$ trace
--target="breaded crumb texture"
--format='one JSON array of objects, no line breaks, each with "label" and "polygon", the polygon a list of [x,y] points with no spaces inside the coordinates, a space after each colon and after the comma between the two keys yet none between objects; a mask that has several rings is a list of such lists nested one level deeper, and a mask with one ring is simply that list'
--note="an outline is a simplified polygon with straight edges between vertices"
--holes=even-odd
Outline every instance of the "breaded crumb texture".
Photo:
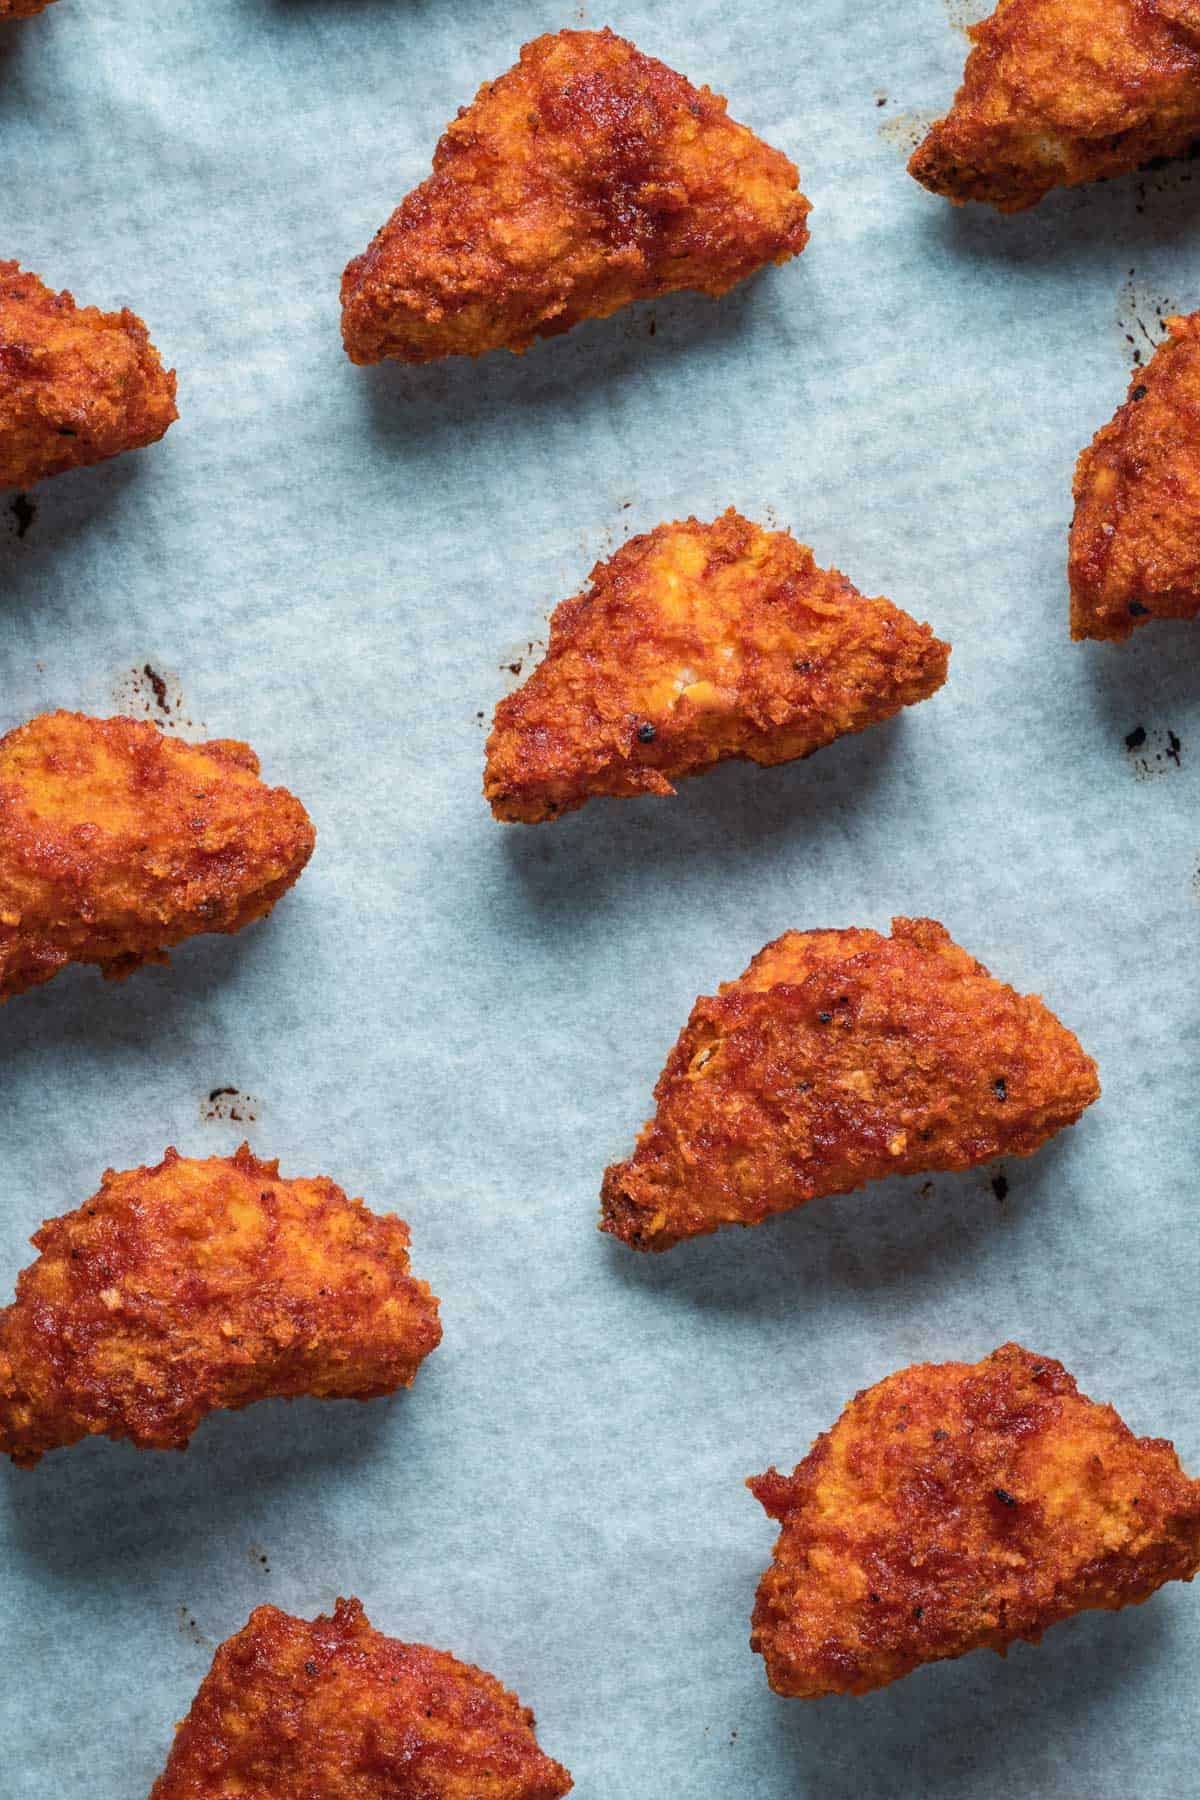
[{"label": "breaded crumb texture", "polygon": [[248,745],[230,739],[192,745],[147,723],[122,717],[102,719],[61,711],[40,716],[0,738],[0,1002],[53,978],[71,962],[96,963],[107,978],[122,979],[143,964],[167,962],[166,949],[200,933],[233,933],[267,914],[303,871],[315,844],[315,831],[301,803],[284,788],[268,788],[258,777],[259,761]]},{"label": "breaded crumb texture", "polygon": [[27,489],[41,480],[157,442],[177,417],[175,373],[164,369],[141,318],[129,310],[105,313],[93,306],[78,307],[69,292],[56,293],[14,261],[0,261],[0,489]]},{"label": "breaded crumb texture", "polygon": [[926,187],[956,203],[982,200],[1009,214],[1036,205],[1054,188],[1111,178],[1134,170],[1153,159],[1179,157],[1200,138],[1200,4],[1195,0],[1003,0],[992,15],[968,29],[973,46],[951,113],[934,125],[909,162],[910,173]]},{"label": "breaded crumb texture", "polygon": [[375,1215],[325,1177],[281,1178],[278,1163],[259,1161],[245,1144],[232,1158],[183,1159],[171,1148],[157,1166],[105,1173],[99,1193],[75,1211],[46,1222],[33,1239],[39,1258],[18,1277],[16,1301],[0,1314],[0,1450],[24,1467],[91,1434],[129,1439],[141,1449],[183,1449],[205,1415],[271,1398],[371,1399],[411,1385],[421,1361],[441,1340],[436,1298],[409,1271],[409,1227],[395,1215]]},{"label": "breaded crumb texture", "polygon": [[606,317],[625,305],[685,288],[718,297],[765,265],[798,256],[806,244],[808,207],[793,162],[727,115],[726,102],[607,30],[547,34],[524,46],[518,64],[483,87],[446,130],[436,150],[432,175],[403,201],[363,255],[350,262],[342,280],[343,334],[347,354],[359,365],[394,358],[413,363],[501,348],[521,352],[537,338],[562,333],[585,319]]},{"label": "breaded crumb texture", "polygon": [[1074,639],[1122,640],[1154,619],[1191,619],[1200,614],[1200,313],[1166,319],[1168,335],[1146,367],[1133,370],[1126,402],[1079,457],[1074,484],[1075,510],[1070,539],[1071,632]]},{"label": "breaded crumb texture", "polygon": [[308,1622],[266,1605],[256,1609],[241,1632],[221,1645],[187,1717],[179,1726],[167,1765],[149,1800],[222,1800],[237,1795],[249,1800],[560,1800],[573,1786],[568,1772],[537,1746],[534,1715],[493,1676],[442,1651],[389,1638],[371,1627],[358,1600],[338,1600],[334,1613]]},{"label": "breaded crumb texture", "polygon": [[764,1656],[772,1689],[792,1698],[865,1693],[904,1677],[923,1664],[986,1648],[1002,1653],[1017,1639],[1037,1643],[1048,1628],[1084,1610],[1117,1610],[1144,1601],[1168,1580],[1191,1580],[1200,1564],[1200,1482],[1186,1477],[1168,1440],[1135,1437],[1112,1407],[1085,1398],[1061,1363],[1009,1343],[978,1363],[919,1364],[862,1390],[789,1477],[770,1470],[747,1484],[781,1528],[773,1560],[758,1589],[750,1646]]},{"label": "breaded crumb texture", "polygon": [[884,1176],[970,1168],[1001,1156],[1027,1156],[1076,1119],[1100,1094],[1095,1065],[1072,1034],[1036,996],[1024,996],[997,980],[934,920],[897,918],[890,938],[865,929],[788,932],[761,951],[741,978],[698,1000],[655,1088],[656,1110],[630,1158],[609,1168],[603,1182],[601,1228],[636,1249],[658,1251],[729,1224],[750,1225],[824,1195],[843,1194]]},{"label": "breaded crumb texture", "polygon": [[484,792],[497,819],[528,822],[551,820],[597,796],[671,795],[674,782],[734,757],[769,766],[804,757],[845,734],[862,730],[933,694],[945,681],[950,647],[885,598],[867,599],[838,571],[818,568],[811,551],[785,531],[765,531],[731,509],[710,524],[690,518],[636,537],[593,569],[588,589],[554,609],[547,656],[524,684],[499,704],[488,745]]}]

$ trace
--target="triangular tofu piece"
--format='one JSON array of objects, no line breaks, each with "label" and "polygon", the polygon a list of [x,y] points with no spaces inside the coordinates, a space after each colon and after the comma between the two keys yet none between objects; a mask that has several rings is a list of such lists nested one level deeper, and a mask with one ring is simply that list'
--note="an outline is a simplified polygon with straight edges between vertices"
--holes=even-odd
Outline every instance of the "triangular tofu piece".
[{"label": "triangular tofu piece", "polygon": [[1003,0],[991,17],[969,29],[974,45],[950,115],[935,124],[909,162],[910,174],[932,191],[958,203],[973,200],[990,203],[1005,213],[1036,205],[1051,189],[1121,175],[1155,158],[1180,156],[1200,135],[1200,0]]},{"label": "triangular tofu piece", "polygon": [[284,788],[270,788],[259,779],[259,760],[248,745],[230,739],[192,744],[127,716],[104,720],[62,711],[40,716],[0,738],[0,1002],[51,979],[71,962],[96,963],[108,978],[121,979],[144,964],[168,961],[165,950],[196,934],[235,932],[268,913],[304,870],[314,847],[315,831],[300,801]]},{"label": "triangular tofu piece", "polygon": [[367,1399],[410,1386],[421,1362],[441,1341],[437,1298],[409,1273],[409,1227],[395,1215],[375,1215],[325,1177],[281,1178],[278,1163],[257,1160],[245,1144],[233,1157],[182,1158],[171,1148],[159,1165],[105,1174],[100,1191],[78,1210],[46,1222],[32,1240],[40,1255],[18,1278],[16,1300],[0,1312],[0,1451],[24,1467],[91,1434],[130,1439],[141,1449],[182,1449],[204,1416],[271,1398]]},{"label": "triangular tofu piece", "polygon": [[240,1795],[250,1800],[560,1800],[573,1787],[569,1772],[539,1750],[534,1717],[495,1677],[442,1651],[385,1636],[370,1625],[358,1600],[338,1599],[334,1613],[308,1622],[268,1605],[257,1608],[242,1631],[219,1647],[187,1717],[179,1726],[167,1765],[152,1789],[150,1800],[213,1800]]},{"label": "triangular tofu piece", "polygon": [[656,1086],[657,1113],[643,1130],[632,1157],[605,1172],[602,1228],[638,1250],[660,1250],[728,1224],[753,1224],[822,1196],[851,1192],[874,1178],[969,1168],[1001,1156],[1028,1155],[1081,1114],[1099,1095],[1095,1064],[1043,1003],[997,981],[934,921],[897,918],[890,938],[861,929],[789,932],[762,950],[742,977],[697,1002]]},{"label": "triangular tofu piece", "polygon": [[165,371],[142,320],[129,310],[105,313],[93,306],[78,307],[69,292],[56,293],[14,261],[0,261],[0,489],[26,489],[39,481],[158,441],[177,417],[175,371]]},{"label": "triangular tofu piece", "polygon": [[772,1689],[799,1698],[865,1693],[901,1678],[925,1663],[1039,1639],[1049,1627],[1085,1610],[1115,1610],[1145,1601],[1169,1579],[1191,1580],[1200,1564],[1200,1482],[1187,1478],[1169,1441],[1135,1437],[1112,1408],[1086,1399],[1060,1363],[1009,1343],[979,1363],[922,1364],[903,1369],[860,1393],[789,1478],[773,1470],[747,1483],[782,1530],[758,1592],[750,1646],[764,1656]]},{"label": "triangular tofu piece", "polygon": [[1075,511],[1070,540],[1071,633],[1074,639],[1123,639],[1154,618],[1193,618],[1200,614],[1200,313],[1166,320],[1169,338],[1157,349],[1147,367],[1133,371],[1127,402],[1080,455],[1074,481]]},{"label": "triangular tofu piece", "polygon": [[497,818],[530,822],[555,818],[600,795],[672,794],[672,783],[734,756],[768,766],[796,759],[930,696],[945,682],[949,647],[885,598],[866,599],[837,571],[818,568],[810,550],[785,532],[763,530],[730,510],[709,525],[690,518],[637,537],[592,571],[590,589],[554,609],[547,656],[522,687],[499,703],[488,744],[484,791]]},{"label": "triangular tofu piece", "polygon": [[767,263],[787,261],[806,246],[808,208],[792,161],[727,116],[726,102],[610,32],[563,31],[527,43],[516,66],[481,88],[473,103],[461,111],[438,144],[432,176],[405,199],[365,253],[349,264],[342,282],[343,336],[350,359],[363,365],[391,357],[415,364],[503,347],[521,352],[537,337],[561,333],[584,319],[605,317],[631,302],[690,287],[717,297]]}]

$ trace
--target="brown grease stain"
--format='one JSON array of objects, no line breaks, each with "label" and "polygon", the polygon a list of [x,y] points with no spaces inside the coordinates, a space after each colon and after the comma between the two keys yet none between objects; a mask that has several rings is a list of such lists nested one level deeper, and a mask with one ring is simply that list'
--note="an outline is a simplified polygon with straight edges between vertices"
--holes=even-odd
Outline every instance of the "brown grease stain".
[{"label": "brown grease stain", "polygon": [[503,659],[498,665],[499,672],[509,678],[504,684],[504,692],[511,692],[518,684],[528,665],[540,659],[540,653],[546,649],[545,640],[526,640],[523,644],[519,644],[509,651],[502,653]]},{"label": "brown grease stain", "polygon": [[1132,764],[1135,779],[1142,781],[1153,779],[1168,773],[1171,767],[1180,768],[1182,764],[1183,741],[1172,728],[1147,728],[1139,722],[1124,736],[1124,749]]},{"label": "brown grease stain", "polygon": [[202,1122],[210,1123],[257,1123],[262,1109],[261,1100],[231,1085],[213,1087],[201,1103],[200,1110]]},{"label": "brown grease stain", "polygon": [[1136,269],[1131,267],[1118,295],[1116,307],[1116,320],[1125,349],[1135,365],[1140,367],[1147,363],[1166,336],[1165,319],[1181,310],[1174,301],[1137,278]]},{"label": "brown grease stain", "polygon": [[187,1606],[180,1604],[177,1609],[178,1630],[196,1647],[203,1648],[211,1647],[212,1641],[202,1633],[194,1616]]},{"label": "brown grease stain", "polygon": [[891,115],[880,122],[878,129],[878,136],[893,148],[903,153],[906,158],[916,150],[931,128],[944,114],[932,109],[916,109]]},{"label": "brown grease stain", "polygon": [[[124,716],[149,720],[168,733],[197,730],[197,723],[190,715],[179,678],[176,673],[147,661],[121,671],[114,682],[110,695],[118,713]],[[198,729],[205,729],[201,720]]]},{"label": "brown grease stain", "polygon": [[943,0],[944,9],[951,28],[965,36],[969,34],[971,27],[987,17],[993,9],[987,0]]}]

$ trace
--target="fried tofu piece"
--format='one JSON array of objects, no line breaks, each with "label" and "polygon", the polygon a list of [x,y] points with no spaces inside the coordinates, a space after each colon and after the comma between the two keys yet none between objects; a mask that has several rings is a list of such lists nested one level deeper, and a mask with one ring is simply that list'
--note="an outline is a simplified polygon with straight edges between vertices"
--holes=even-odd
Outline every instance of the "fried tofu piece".
[{"label": "fried tofu piece", "polygon": [[128,309],[107,314],[92,306],[78,308],[70,292],[56,293],[13,261],[0,261],[0,489],[27,489],[39,481],[158,441],[177,417],[175,371],[165,371],[142,320]]},{"label": "fried tofu piece", "polygon": [[698,1000],[655,1088],[657,1110],[629,1159],[606,1170],[601,1228],[638,1250],[659,1251],[730,1224],[750,1225],[819,1197],[847,1193],[884,1176],[967,1169],[1001,1156],[1027,1156],[1076,1119],[1100,1094],[1094,1062],[1038,997],[1020,995],[997,980],[932,920],[896,918],[890,938],[865,929],[788,932],[758,953],[743,976]]},{"label": "fried tofu piece", "polygon": [[674,794],[672,781],[702,772],[733,756],[767,766],[794,760],[932,695],[945,681],[950,647],[886,599],[866,599],[841,573],[819,569],[810,550],[783,531],[766,532],[730,509],[710,525],[689,518],[635,538],[592,571],[590,588],[554,609],[548,655],[522,687],[499,703],[488,744],[484,791],[498,820],[534,822],[555,818],[598,795]]},{"label": "fried tofu piece", "polygon": [[1155,618],[1195,618],[1200,612],[1200,315],[1167,319],[1168,337],[1145,368],[1133,370],[1127,401],[1079,457],[1074,484],[1075,510],[1070,539],[1071,634],[1074,639],[1122,640]]},{"label": "fried tofu piece", "polygon": [[1152,159],[1179,156],[1200,136],[1200,0],[1002,0],[993,15],[969,29],[974,44],[951,113],[934,125],[909,162],[909,172],[928,189],[957,203],[980,200],[1010,214],[1038,204],[1051,189],[1113,177],[1133,170]]},{"label": "fried tofu piece", "polygon": [[1135,1437],[1112,1407],[1086,1399],[1060,1363],[1009,1343],[978,1363],[915,1364],[860,1392],[789,1477],[772,1469],[747,1484],[782,1530],[756,1596],[751,1647],[765,1658],[770,1686],[781,1695],[811,1699],[830,1694],[863,1694],[904,1677],[921,1665],[987,1648],[1001,1653],[1017,1639],[1037,1643],[1048,1628],[1084,1610],[1110,1610],[1143,1602],[1168,1580],[1190,1581],[1200,1566],[1200,1482],[1186,1477],[1168,1440]]},{"label": "fried tofu piece", "polygon": [[564,31],[525,44],[517,65],[484,87],[446,130],[435,153],[433,175],[407,196],[367,249],[345,271],[341,291],[345,350],[358,365],[393,358],[415,364],[502,348],[522,352],[538,337],[561,333],[585,319],[606,317],[627,304],[689,287],[718,297],[768,263],[782,263],[804,250],[808,208],[792,161],[726,115],[726,102],[609,31]]},{"label": "fried tofu piece", "polygon": [[339,1599],[334,1614],[307,1622],[268,1605],[257,1608],[242,1631],[221,1645],[186,1719],[179,1726],[167,1765],[149,1800],[218,1800],[219,1796],[245,1795],[248,1800],[455,1800],[560,1800],[574,1785],[566,1769],[540,1752],[533,1715],[495,1677],[442,1651],[389,1638],[370,1626],[359,1601]]},{"label": "fried tofu piece", "polygon": [[54,977],[70,962],[97,963],[107,978],[122,979],[144,963],[168,961],[165,949],[199,933],[233,933],[266,914],[300,875],[312,852],[316,833],[301,803],[284,788],[270,789],[258,779],[258,759],[248,745],[228,739],[193,745],[125,716],[103,720],[61,711],[36,718],[0,738],[0,1002]]},{"label": "fried tofu piece", "polygon": [[45,1223],[31,1241],[41,1254],[18,1278],[16,1301],[0,1313],[0,1450],[22,1467],[90,1435],[130,1439],[140,1449],[182,1449],[207,1414],[272,1398],[371,1399],[411,1385],[420,1363],[441,1341],[437,1299],[409,1273],[409,1229],[398,1216],[373,1214],[325,1177],[283,1179],[277,1162],[258,1161],[244,1144],[232,1158],[189,1159],[168,1148],[160,1165],[104,1174],[100,1192],[75,1211]]}]

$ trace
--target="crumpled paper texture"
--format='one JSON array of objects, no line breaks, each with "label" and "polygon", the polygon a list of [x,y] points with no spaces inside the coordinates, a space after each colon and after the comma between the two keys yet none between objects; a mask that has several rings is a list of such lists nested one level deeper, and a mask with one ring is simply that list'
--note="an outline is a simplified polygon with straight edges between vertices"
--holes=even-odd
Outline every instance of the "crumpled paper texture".
[{"label": "crumpled paper texture", "polygon": [[[1195,1345],[1200,742],[1193,628],[1156,626],[1122,649],[1068,643],[1065,556],[1074,457],[1115,407],[1164,310],[1196,307],[1194,164],[1055,197],[1022,218],[950,210],[904,175],[913,133],[951,100],[967,45],[940,0],[890,7],[632,1],[618,14],[434,0],[68,0],[0,35],[0,249],[91,303],[134,306],[179,378],[180,421],[157,448],[42,485],[26,518],[0,502],[0,730],[50,706],[138,710],[174,729],[245,737],[312,811],[320,836],[311,869],[269,922],[233,940],[198,940],[120,988],[78,969],[0,1011],[0,1286],[7,1297],[39,1220],[81,1203],[108,1165],[231,1151],[243,1136],[290,1172],[321,1171],[412,1224],[414,1268],[442,1295],[446,1338],[409,1395],[370,1406],[279,1404],[209,1421],[183,1459],[96,1441],[0,1479],[0,1720],[6,1800],[141,1800],[217,1645],[263,1600],[309,1615],[352,1592],[382,1629],[475,1659],[519,1691],[585,1800],[1111,1799],[1193,1793],[1200,1596],[1177,1585],[1139,1611],[1080,1619],[1032,1647],[933,1667],[873,1698],[808,1706],[774,1699],[747,1645],[750,1606],[774,1533],[741,1482],[773,1461],[789,1469],[858,1388],[917,1358],[977,1357],[1011,1336],[1050,1355],[1200,1471]],[[1103,1101],[1034,1162],[891,1184],[645,1260],[594,1232],[602,1169],[629,1149],[688,1007],[787,927],[886,923],[894,912],[936,915],[1000,976],[1045,996],[1100,1062]],[[717,304],[684,295],[480,365],[354,370],[338,343],[338,275],[427,166],[444,123],[539,30],[607,22],[729,98],[732,111],[797,158],[813,208],[811,249]],[[494,702],[545,641],[548,611],[630,532],[728,506],[791,528],[867,592],[884,592],[954,642],[949,685],[927,706],[790,768],[725,767],[666,802],[599,803],[551,828],[499,828],[480,799],[481,751]]]}]

